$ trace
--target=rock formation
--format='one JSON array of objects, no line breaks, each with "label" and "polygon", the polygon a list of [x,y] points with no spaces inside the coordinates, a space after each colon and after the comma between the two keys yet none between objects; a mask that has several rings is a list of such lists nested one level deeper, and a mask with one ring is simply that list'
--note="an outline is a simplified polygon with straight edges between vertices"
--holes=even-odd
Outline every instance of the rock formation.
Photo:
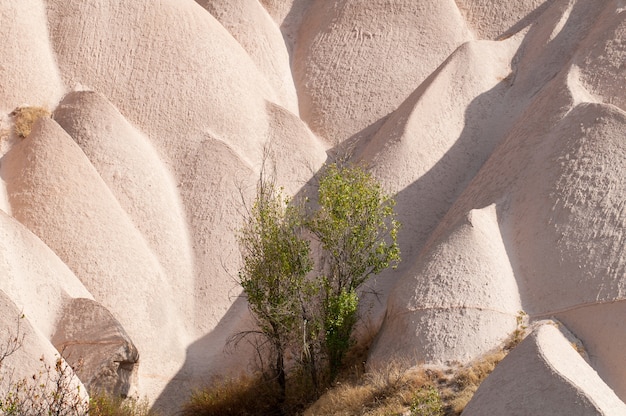
[{"label": "rock formation", "polygon": [[[78,375],[86,387],[144,396],[166,413],[173,412],[195,387],[214,376],[245,371],[247,351],[224,352],[226,339],[248,325],[245,302],[232,278],[240,266],[236,235],[262,166],[272,165],[278,183],[291,195],[306,190],[325,160],[338,154],[366,164],[396,200],[401,223],[402,265],[374,278],[370,330],[378,332],[368,360],[370,367],[395,359],[409,364],[468,362],[500,344],[515,329],[518,312],[524,310],[532,321],[554,317],[580,340],[588,353],[587,360],[565,349],[560,333],[550,326],[540,327],[486,382],[466,411],[471,415],[505,411],[513,404],[532,414],[533,407],[519,402],[519,388],[499,389],[504,380],[557,384],[563,395],[541,398],[545,408],[599,414],[622,411],[626,397],[626,369],[621,364],[626,338],[623,316],[626,298],[626,141],[626,4],[621,0],[430,1],[218,0],[130,0],[87,2],[72,0],[13,0],[0,3],[0,306],[7,335],[23,313],[24,342],[20,352],[5,359],[16,375],[32,373],[43,353],[48,361],[64,347],[86,363]],[[28,138],[14,134],[12,111],[19,106],[46,107],[53,115],[36,121]],[[575,367],[599,383],[566,376]]]},{"label": "rock formation", "polygon": [[542,324],[507,356],[481,386],[465,409],[462,415],[515,415],[538,414],[565,415],[579,414],[590,415],[620,415],[626,413],[626,406],[603,381],[587,362],[582,354],[575,349],[576,342],[565,329],[558,330],[560,323],[551,322]]}]

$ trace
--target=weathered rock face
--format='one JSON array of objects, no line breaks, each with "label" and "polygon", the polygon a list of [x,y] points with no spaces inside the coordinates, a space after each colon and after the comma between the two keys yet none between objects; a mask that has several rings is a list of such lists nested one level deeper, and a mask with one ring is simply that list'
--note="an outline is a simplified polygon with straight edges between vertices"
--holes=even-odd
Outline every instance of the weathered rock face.
[{"label": "weathered rock face", "polygon": [[542,324],[505,358],[478,390],[462,414],[466,416],[479,415],[528,415],[533,414],[570,415],[574,414],[595,415],[620,415],[626,413],[626,406],[603,381],[579,352],[574,349],[571,334],[569,339],[560,331],[556,322]]},{"label": "weathered rock face", "polygon": [[132,382],[137,376],[136,368],[139,358],[139,353],[122,326],[111,314],[107,309],[93,300],[78,298],[69,302],[58,322],[56,331],[50,340],[56,349],[62,352],[68,362],[77,369],[77,375],[90,391],[104,392],[125,397],[132,395],[131,388],[137,384]]},{"label": "weathered rock face", "polygon": [[[7,394],[12,394],[18,403],[36,399],[36,394],[56,392],[57,381],[61,381],[68,389],[62,392],[67,393],[67,401],[82,407],[88,398],[85,388],[59,353],[50,343],[48,337],[32,325],[17,305],[10,300],[4,293],[0,290],[0,314],[3,318],[0,327],[3,338],[0,344],[0,389],[5,399]],[[20,389],[16,387],[23,379],[30,384],[31,389],[25,388]],[[43,406],[41,414],[48,410]]]},{"label": "weathered rock face", "polygon": [[0,54],[3,58],[3,64],[0,68],[0,107],[3,113],[12,111],[15,107],[26,104],[54,107],[64,92],[64,86],[55,62],[54,54],[50,46],[50,41],[47,29],[46,8],[42,0],[6,1],[0,7],[0,19],[3,23],[0,28],[0,35],[3,40],[0,46]]},{"label": "weathered rock face", "polygon": [[[263,163],[276,172],[277,182],[291,195],[310,185],[330,150],[367,164],[397,202],[403,263],[369,282],[377,296],[369,320],[379,332],[368,361],[373,367],[393,359],[406,363],[468,361],[499,344],[514,329],[520,309],[532,319],[556,317],[580,339],[590,355],[588,364],[570,353],[558,362],[592,370],[622,400],[626,399],[626,370],[621,363],[626,341],[622,320],[625,296],[626,162],[626,6],[622,0],[568,0],[322,1],[131,0],[88,2],[69,0],[11,0],[0,4],[0,186],[0,296],[7,328],[14,323],[12,314],[22,310],[29,330],[18,364],[65,347],[86,361],[81,377],[86,386],[148,397],[166,414],[174,411],[193,389],[212,376],[245,370],[249,353],[224,354],[227,337],[248,326],[246,306],[233,279],[240,262],[236,238],[244,202],[250,199]],[[569,382],[549,372],[553,355],[540,362],[539,351],[562,352],[557,336],[542,328],[481,392],[481,397],[495,397],[500,378],[514,371],[520,382],[539,377],[562,388],[564,399],[575,390],[593,401],[597,391],[574,377]],[[12,131],[11,110],[24,104],[46,107],[53,115],[36,123],[30,136],[21,140]],[[502,392],[495,404],[518,403],[514,391]],[[491,409],[478,397],[473,412]],[[518,372],[525,362],[533,363],[534,371]],[[561,406],[545,397],[547,409]],[[613,396],[610,409],[624,405]]]},{"label": "weathered rock face", "polygon": [[[549,6],[524,37],[511,76],[500,101],[505,112],[502,126],[508,126],[487,160],[438,224],[411,270],[403,275],[390,297],[386,317],[380,337],[372,352],[372,361],[385,360],[394,350],[391,340],[413,334],[412,327],[417,329],[415,341],[401,350],[414,352],[430,361],[445,360],[451,336],[441,335],[439,340],[431,342],[450,325],[438,305],[431,306],[429,286],[446,287],[446,281],[470,282],[470,289],[446,299],[463,299],[481,286],[482,274],[467,266],[454,273],[449,266],[463,262],[486,265],[484,257],[476,254],[464,259],[480,245],[473,244],[449,251],[446,236],[457,231],[459,221],[474,210],[494,204],[499,231],[490,235],[492,240],[501,240],[505,249],[500,256],[492,249],[487,250],[489,258],[499,258],[508,264],[519,289],[520,305],[534,318],[556,316],[594,349],[593,367],[621,398],[626,397],[623,372],[615,363],[614,347],[622,348],[624,340],[609,322],[623,302],[624,266],[623,252],[624,200],[624,112],[614,95],[619,93],[624,77],[604,76],[615,69],[593,70],[593,85],[584,73],[615,54],[623,56],[620,46],[609,46],[604,37],[614,37],[614,28],[625,20],[618,3],[607,2],[602,9],[583,2],[556,2]],[[475,328],[474,318],[468,313],[455,319],[456,325],[471,329],[454,331],[453,340],[459,339],[458,333],[490,339]],[[504,337],[514,322],[511,314],[510,325],[493,326],[494,347],[497,335]],[[474,297],[484,310],[480,316],[487,317],[492,311],[487,300]],[[445,255],[431,272],[432,252]],[[604,82],[613,86],[612,92],[599,93]],[[497,273],[501,285],[507,280],[507,273]],[[472,346],[476,354],[480,354],[480,346]],[[462,345],[471,347],[473,339]],[[414,296],[407,288],[416,288]],[[592,54],[603,58],[588,59]],[[421,317],[432,314],[427,321]]]},{"label": "weathered rock face", "polygon": [[301,115],[314,131],[333,144],[338,144],[376,123],[393,111],[459,46],[473,37],[453,0],[444,0],[435,2],[418,0],[395,1],[393,5],[381,0],[364,2],[350,0],[338,2],[316,0],[308,9],[300,29],[294,55],[294,78],[298,89]]},{"label": "weathered rock face", "polygon": [[[423,250],[420,260],[411,272],[415,280],[404,279],[397,284],[390,296],[387,311],[387,320],[382,328],[369,360],[370,366],[380,367],[392,360],[402,361],[406,355],[420,357],[429,363],[445,363],[451,361],[468,361],[500,344],[515,328],[516,322],[514,318],[522,308],[517,285],[512,269],[507,259],[506,247],[499,234],[496,206],[492,205],[479,210],[472,210],[446,234]],[[407,315],[408,319],[396,318]]]}]

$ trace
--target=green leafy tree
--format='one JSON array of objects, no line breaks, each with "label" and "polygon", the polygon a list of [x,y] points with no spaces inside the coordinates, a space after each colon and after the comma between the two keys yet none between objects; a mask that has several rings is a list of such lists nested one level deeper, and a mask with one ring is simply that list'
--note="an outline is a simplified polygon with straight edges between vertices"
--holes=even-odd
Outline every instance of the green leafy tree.
[{"label": "green leafy tree", "polygon": [[313,264],[310,258],[309,242],[302,237],[303,219],[302,210],[290,202],[273,183],[261,177],[257,187],[257,196],[239,236],[239,241],[243,262],[238,277],[248,302],[249,308],[257,323],[259,331],[252,331],[264,339],[273,357],[272,368],[283,397],[286,389],[285,354],[298,336],[302,321],[302,295],[307,292],[305,288],[305,277],[312,268]]},{"label": "green leafy tree", "polygon": [[369,277],[376,274],[389,267],[396,267],[400,259],[400,251],[397,242],[397,236],[399,225],[395,218],[394,209],[395,201],[384,193],[380,184],[371,174],[358,165],[346,165],[330,164],[325,169],[320,179],[318,195],[319,208],[315,211],[308,224],[310,230],[320,242],[322,252],[321,303],[321,321],[323,325],[325,350],[328,355],[331,378],[335,375],[341,364],[342,359],[351,344],[351,335],[358,318],[358,290]]},{"label": "green leafy tree", "polygon": [[[286,389],[285,355],[290,349],[295,363],[302,364],[310,377],[315,391],[319,391],[318,374],[335,377],[345,354],[351,345],[353,329],[358,320],[359,297],[358,291],[368,278],[389,267],[395,267],[400,260],[400,252],[396,241],[399,225],[395,218],[393,199],[383,193],[381,185],[360,166],[329,164],[322,173],[319,185],[317,209],[305,219],[304,209],[283,196],[273,183],[261,177],[257,187],[257,195],[239,235],[243,264],[238,275],[258,330],[243,333],[238,336],[258,335],[269,348],[273,371],[284,398]],[[317,270],[319,274],[309,274],[314,267],[310,257],[310,246],[305,234],[318,240],[321,255]]]}]

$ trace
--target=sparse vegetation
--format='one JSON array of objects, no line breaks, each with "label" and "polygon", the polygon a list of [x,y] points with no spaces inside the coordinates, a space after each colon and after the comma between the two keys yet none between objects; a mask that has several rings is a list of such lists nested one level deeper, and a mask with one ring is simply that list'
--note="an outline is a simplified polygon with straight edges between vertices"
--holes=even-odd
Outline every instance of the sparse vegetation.
[{"label": "sparse vegetation", "polygon": [[89,396],[89,416],[159,416],[156,412],[152,411],[147,400],[140,400],[133,398],[112,397],[112,396],[106,393],[96,393]]},{"label": "sparse vegetation", "polygon": [[468,365],[456,368],[450,367],[415,367],[405,371],[406,366],[391,362],[386,368],[367,373],[363,378],[343,381],[332,388],[325,394],[303,414],[307,416],[376,416],[399,415],[422,416],[459,416],[481,383],[504,357],[507,351],[503,349],[498,350],[476,360]]},{"label": "sparse vegetation", "polygon": [[84,415],[88,413],[88,402],[86,392],[81,391],[81,385],[77,383],[74,374],[74,368],[70,367],[61,356],[56,356],[54,369],[41,358],[41,368],[38,373],[34,374],[29,378],[25,378],[9,384],[7,390],[0,401],[0,408],[4,415],[27,416],[27,415],[70,416]]},{"label": "sparse vegetation", "polygon": [[46,108],[33,106],[17,107],[11,114],[14,124],[14,131],[17,136],[21,138],[25,138],[28,137],[34,124],[39,118],[46,117],[50,117],[51,113]]},{"label": "sparse vegetation", "polygon": [[132,399],[113,398],[105,393],[96,394],[89,398],[86,391],[81,390],[81,385],[75,375],[76,368],[69,365],[62,357],[62,353],[56,356],[53,367],[42,357],[40,358],[41,366],[38,372],[29,377],[13,380],[11,371],[7,371],[6,364],[6,359],[17,352],[23,345],[25,334],[22,329],[22,320],[26,317],[22,315],[18,317],[15,330],[6,330],[9,335],[0,347],[0,385],[5,386],[0,393],[0,415],[9,416],[157,416],[149,408],[147,402],[142,402]]},{"label": "sparse vegetation", "polygon": [[276,385],[260,375],[254,378],[245,377],[214,384],[207,389],[196,393],[186,409],[185,416],[198,415],[270,415],[274,414],[314,416],[418,416],[426,415],[459,416],[481,384],[500,362],[526,335],[527,315],[521,311],[516,317],[517,327],[501,347],[463,366],[444,367],[420,366],[410,368],[406,363],[390,362],[386,367],[365,373],[364,363],[367,356],[369,342],[352,346],[344,356],[343,364],[334,383],[311,405],[311,386],[307,377],[297,373],[289,379],[286,398],[283,406],[278,406],[276,395]]},{"label": "sparse vegetation", "polygon": [[216,379],[206,387],[193,392],[189,401],[184,407],[181,413],[182,416],[243,416],[262,415],[266,416],[279,415],[300,415],[315,398],[312,394],[312,388],[307,374],[296,372],[289,375],[285,396],[283,397],[278,384],[268,379],[266,374],[260,373],[253,375],[245,374],[235,378],[221,379]]},{"label": "sparse vegetation", "polygon": [[432,385],[421,387],[416,393],[410,405],[411,416],[444,416],[444,406],[439,391]]},{"label": "sparse vegetation", "polygon": [[26,318],[22,314],[17,318],[15,331],[7,330],[9,335],[0,348],[0,383],[5,387],[0,394],[0,411],[2,415],[11,416],[36,416],[40,415],[55,416],[73,416],[87,414],[88,408],[87,393],[81,390],[81,386],[74,375],[74,368],[70,367],[60,355],[55,358],[54,367],[47,363],[43,355],[40,359],[41,369],[30,377],[14,380],[11,371],[7,371],[6,364],[6,359],[22,348],[25,337],[22,327],[22,320]]},{"label": "sparse vegetation", "polygon": [[261,341],[256,344],[258,352],[269,356],[271,376],[277,382],[281,396],[285,397],[286,381],[285,356],[290,349],[294,349],[302,329],[302,307],[308,300],[306,276],[313,266],[309,254],[309,242],[302,237],[304,219],[298,207],[289,203],[276,188],[273,181],[262,176],[258,184],[256,199],[248,215],[247,221],[240,233],[239,239],[243,260],[243,264],[238,277],[247,299],[249,308],[259,329],[240,334],[235,338],[235,342],[246,336],[260,337]]},{"label": "sparse vegetation", "polygon": [[358,320],[359,290],[371,275],[375,275],[389,267],[396,267],[400,259],[400,251],[397,242],[399,224],[395,219],[394,209],[395,201],[384,193],[379,183],[362,167],[355,165],[330,164],[323,170],[319,185],[318,198],[319,206],[308,223],[311,231],[320,243],[322,251],[319,264],[322,274],[317,280],[322,298],[320,314],[323,331],[324,351],[328,358],[330,378],[334,378],[340,369],[344,355],[351,346],[353,329]]},{"label": "sparse vegetation", "polygon": [[480,385],[495,368],[498,363],[505,357],[508,351],[504,349],[497,349],[497,350],[477,359],[466,366],[462,367],[458,370],[446,389],[442,389],[448,409],[448,414],[453,415],[460,415],[464,408],[469,402]]},{"label": "sparse vegetation", "polygon": [[417,368],[406,371],[405,366],[397,363],[391,363],[385,368],[370,372],[360,378],[342,380],[325,394],[304,413],[305,416],[318,416],[325,415],[344,416],[352,415],[372,416],[399,415],[409,411],[416,398],[416,393],[422,389],[427,389],[435,386],[444,373],[430,369]]},{"label": "sparse vegetation", "polygon": [[[257,325],[256,329],[240,333],[234,339],[235,344],[246,338],[256,347],[261,362],[270,362],[267,379],[277,382],[281,404],[286,398],[288,380],[309,378],[310,396],[315,397],[324,385],[336,378],[341,368],[345,355],[353,343],[352,332],[358,320],[359,295],[358,290],[369,277],[397,264],[400,258],[396,240],[399,226],[393,213],[394,201],[383,193],[381,187],[362,167],[332,164],[324,169],[321,176],[316,207],[310,215],[306,215],[303,206],[284,197],[263,170],[257,186],[256,198],[245,219],[245,226],[240,230],[239,241],[244,263],[237,276]],[[320,256],[314,274],[310,273],[314,267],[306,234],[315,239]],[[293,357],[289,363],[291,378],[287,372],[286,355]]]},{"label": "sparse vegetation", "polygon": [[516,317],[516,328],[509,338],[505,343],[504,349],[511,350],[516,346],[523,340],[526,335],[528,315],[523,311],[519,311]]},{"label": "sparse vegetation", "polygon": [[216,381],[206,388],[193,392],[191,398],[182,411],[182,416],[236,416],[259,415],[264,414],[271,415],[282,406],[278,398],[279,394],[276,384],[271,383],[260,375],[255,376],[243,375],[236,378]]}]

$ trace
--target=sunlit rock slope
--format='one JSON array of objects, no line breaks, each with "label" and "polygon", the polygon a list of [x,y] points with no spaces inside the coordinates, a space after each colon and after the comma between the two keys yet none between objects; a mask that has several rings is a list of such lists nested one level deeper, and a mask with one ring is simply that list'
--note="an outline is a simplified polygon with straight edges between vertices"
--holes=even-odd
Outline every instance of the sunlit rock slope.
[{"label": "sunlit rock slope", "polygon": [[[0,302],[4,337],[22,329],[24,346],[5,363],[19,374],[32,372],[43,353],[49,362],[68,345],[89,359],[79,376],[85,385],[146,397],[167,415],[175,411],[192,389],[214,376],[246,370],[248,352],[225,353],[226,339],[247,325],[247,308],[233,279],[240,261],[235,235],[263,164],[272,164],[279,184],[291,195],[307,188],[322,165],[337,154],[366,164],[397,201],[403,262],[398,269],[377,275],[369,285],[377,292],[366,320],[366,330],[377,332],[368,362],[372,368],[392,360],[410,364],[467,362],[498,346],[515,328],[520,310],[532,321],[553,318],[585,346],[585,357],[571,352],[557,329],[544,325],[502,364],[468,407],[468,414],[486,414],[521,405],[522,388],[497,389],[511,377],[522,386],[554,383],[563,394],[541,397],[547,408],[594,414],[620,414],[626,399],[626,372],[622,355],[626,347],[626,83],[626,3],[620,0],[478,0],[342,1],[310,0],[116,0],[10,0],[0,3]],[[52,115],[39,120],[25,139],[15,134],[13,109],[26,106],[46,108]],[[572,367],[593,375],[599,383],[567,375]]]}]

